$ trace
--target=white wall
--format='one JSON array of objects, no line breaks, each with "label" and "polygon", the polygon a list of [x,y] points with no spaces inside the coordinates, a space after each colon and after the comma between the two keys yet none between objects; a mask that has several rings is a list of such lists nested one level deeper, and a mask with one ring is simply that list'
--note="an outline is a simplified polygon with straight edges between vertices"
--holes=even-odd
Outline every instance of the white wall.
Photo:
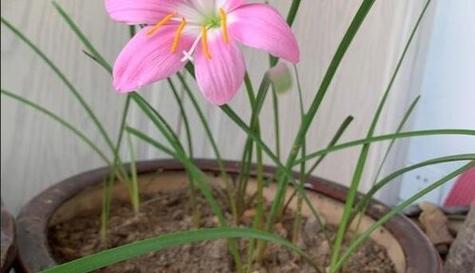
[{"label": "white wall", "polygon": [[[419,104],[413,129],[450,128],[466,128],[475,129],[475,0],[458,0],[456,1],[437,1],[434,24],[421,91],[422,97]],[[475,137],[445,136],[441,137],[425,137],[411,140],[406,164],[411,164],[431,158],[454,154],[469,153],[475,153]],[[453,163],[449,164],[436,165],[415,171],[404,176],[400,197],[404,199],[413,194],[423,187],[453,170],[462,163]],[[442,188],[431,193],[422,199],[442,204],[452,184],[448,183]]]},{"label": "white wall", "polygon": [[[410,30],[425,1],[406,0],[402,1],[377,1],[345,57],[309,135],[309,151],[326,146],[342,120],[351,113],[356,119],[341,141],[364,137],[371,117],[390,76]],[[55,182],[82,171],[104,165],[91,151],[69,132],[44,117],[2,96],[1,105],[1,163],[2,197],[9,208],[16,211],[30,198]],[[2,0],[2,14],[42,48],[76,85],[110,132],[115,136],[119,122],[118,114],[125,99],[112,91],[110,77],[98,66],[83,55],[80,43],[47,1],[15,0]],[[94,127],[64,86],[34,54],[2,26],[1,71],[2,87],[40,103],[84,130],[101,147],[106,147]],[[301,48],[303,62],[299,63],[306,105],[308,105],[339,42],[361,1],[333,0],[317,1],[307,0],[302,2],[300,14],[294,26]],[[111,21],[105,13],[102,0],[59,0],[63,6],[108,60],[112,61],[128,39],[127,28]],[[379,128],[379,132],[394,131],[405,108],[416,94],[420,69],[418,65],[425,52],[425,37],[431,21],[430,13],[401,71]],[[206,110],[212,129],[225,158],[239,159],[245,135],[213,106],[208,105],[200,99]],[[347,185],[350,181],[359,149],[355,148],[329,155],[316,173],[321,176]],[[281,96],[282,148],[285,154],[289,150],[297,128],[299,116],[296,89]],[[167,86],[159,83],[140,91],[178,128],[177,108]],[[256,86],[268,63],[266,53],[245,49],[247,64]],[[212,157],[213,153],[196,118],[192,117],[194,140],[197,156]],[[385,145],[373,145],[367,167],[362,190],[368,187]],[[156,132],[140,111],[133,107],[128,123],[151,133]],[[266,104],[263,111],[263,133],[270,146],[274,147],[270,105]],[[231,104],[245,117],[250,115],[244,91]],[[139,158],[165,157],[154,149],[139,143]],[[277,0],[269,1],[285,14],[289,7],[289,1]],[[390,170],[399,165],[397,158],[391,161]],[[403,148],[396,154],[405,154]]]}]

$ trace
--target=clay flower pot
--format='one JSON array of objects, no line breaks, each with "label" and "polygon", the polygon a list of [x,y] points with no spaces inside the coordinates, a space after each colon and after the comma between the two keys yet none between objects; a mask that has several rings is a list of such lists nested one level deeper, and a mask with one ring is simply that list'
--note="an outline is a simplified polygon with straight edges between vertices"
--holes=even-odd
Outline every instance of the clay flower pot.
[{"label": "clay flower pot", "polygon": [[5,209],[2,201],[1,208],[1,255],[0,272],[5,273],[9,272],[16,257],[17,252],[16,249],[16,233],[14,219],[10,213]]},{"label": "clay flower pot", "polygon": [[[101,168],[69,178],[49,188],[37,196],[24,207],[17,219],[18,231],[19,263],[26,273],[35,272],[57,264],[50,250],[47,231],[49,225],[70,219],[81,212],[90,209],[100,209],[101,203],[102,182],[108,174],[108,168]],[[372,239],[385,248],[398,273],[442,273],[440,260],[434,248],[417,226],[404,216],[398,214],[382,228],[373,233]],[[141,190],[151,193],[186,187],[186,175],[182,166],[179,162],[171,160],[138,161],[137,170],[140,178],[147,179],[148,183],[142,183]],[[308,182],[308,196],[329,224],[337,224],[343,208],[347,188],[319,178],[311,177]],[[375,200],[370,206],[360,226],[362,230],[372,224],[377,219],[387,212],[388,208]],[[215,161],[207,160],[197,160],[195,164],[212,177],[214,175],[218,180],[219,170]],[[124,187],[117,183],[113,194],[115,198],[120,198],[127,200],[127,193]],[[238,162],[226,162],[226,168],[230,175],[238,175],[239,167]],[[266,198],[271,199],[275,189],[271,186],[264,191]],[[264,171],[270,176],[276,169],[268,167]],[[158,171],[161,175],[154,175]]]}]

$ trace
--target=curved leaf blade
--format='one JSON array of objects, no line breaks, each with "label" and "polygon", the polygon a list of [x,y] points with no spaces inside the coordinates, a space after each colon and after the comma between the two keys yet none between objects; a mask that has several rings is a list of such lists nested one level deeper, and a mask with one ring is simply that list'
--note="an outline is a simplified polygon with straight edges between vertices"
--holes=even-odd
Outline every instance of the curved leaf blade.
[{"label": "curved leaf blade", "polygon": [[228,238],[234,238],[257,239],[268,241],[283,246],[300,255],[306,257],[302,250],[288,241],[273,234],[253,229],[241,228],[212,228],[208,229],[203,229],[173,233],[139,241],[104,251],[69,262],[42,271],[39,273],[85,273],[129,259],[143,255],[149,252],[162,250],[177,246],[204,241]]}]

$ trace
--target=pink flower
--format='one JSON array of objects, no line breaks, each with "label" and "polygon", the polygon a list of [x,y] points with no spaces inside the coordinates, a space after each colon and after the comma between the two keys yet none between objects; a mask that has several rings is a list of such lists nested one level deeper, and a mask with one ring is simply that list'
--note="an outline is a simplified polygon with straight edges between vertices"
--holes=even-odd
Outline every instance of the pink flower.
[{"label": "pink flower", "polygon": [[193,61],[195,68],[195,75],[199,88],[208,101],[221,106],[230,101],[242,85],[246,69],[243,57],[237,43],[264,50],[275,56],[294,63],[299,62],[299,49],[295,38],[289,26],[277,11],[265,4],[248,4],[243,0],[106,0],[106,10],[114,20],[130,24],[143,24],[147,25],[132,38],[119,55],[114,65],[113,74],[113,85],[120,92],[129,92],[147,84],[164,79],[182,69],[187,61]]}]

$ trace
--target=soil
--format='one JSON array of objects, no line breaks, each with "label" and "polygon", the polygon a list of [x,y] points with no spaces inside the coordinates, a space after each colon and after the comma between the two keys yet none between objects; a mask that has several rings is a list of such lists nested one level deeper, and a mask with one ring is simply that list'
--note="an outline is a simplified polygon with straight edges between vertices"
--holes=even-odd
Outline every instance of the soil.
[{"label": "soil", "polygon": [[[112,206],[107,246],[100,243],[99,237],[100,215],[97,211],[88,211],[72,219],[50,227],[48,233],[51,249],[56,259],[60,263],[72,260],[103,250],[147,238],[181,230],[190,230],[193,226],[189,203],[182,200],[189,200],[188,190],[182,190],[174,192],[162,193],[151,196],[143,196],[140,214],[134,215],[129,203],[115,202]],[[232,259],[228,253],[226,240],[216,240],[178,247],[152,253],[101,269],[95,272],[106,273],[156,273],[160,272],[175,273],[181,272],[192,273],[235,273]],[[347,273],[396,273],[395,269],[384,248],[369,239],[361,249],[353,255],[342,272]],[[334,227],[325,227],[324,231],[316,220],[304,219],[299,244],[322,269],[329,263],[329,243],[326,238],[334,236]],[[268,273],[311,273],[316,271],[309,265],[284,248],[270,244],[267,249],[262,263],[254,268],[249,272]],[[217,226],[217,222],[204,200],[200,199],[201,227],[210,227]],[[281,222],[275,226],[276,233],[291,240],[292,216],[288,213]],[[253,212],[247,211],[243,220],[244,223],[250,223]],[[245,247],[246,242],[242,241],[240,246]],[[223,208],[226,205],[221,201]]]}]

